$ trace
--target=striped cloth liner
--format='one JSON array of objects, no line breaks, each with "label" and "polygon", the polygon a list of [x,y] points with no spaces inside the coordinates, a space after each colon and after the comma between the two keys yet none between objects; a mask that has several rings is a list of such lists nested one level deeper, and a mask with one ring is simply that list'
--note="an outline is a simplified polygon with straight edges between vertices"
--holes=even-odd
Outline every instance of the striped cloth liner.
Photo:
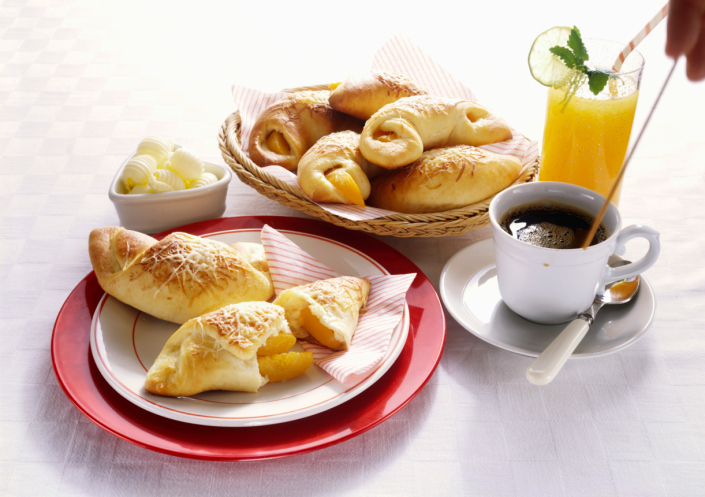
[{"label": "striped cloth liner", "polygon": [[620,72],[623,63],[628,56],[640,42],[644,40],[659,23],[667,17],[669,9],[669,5],[667,2],[659,11],[637,34],[625,47],[620,53],[613,66],[612,70],[616,72]]},{"label": "striped cloth liner", "polygon": [[[304,349],[313,353],[315,364],[342,383],[354,376],[366,373],[384,358],[394,331],[401,319],[404,311],[405,295],[416,276],[416,273],[400,275],[378,275],[366,277],[371,284],[371,288],[365,308],[366,312],[361,315],[349,350],[336,352],[323,347],[307,343],[300,343]],[[265,226],[262,230],[261,236],[274,286],[277,295],[286,289],[316,281],[341,276],[313,258],[285,236],[269,226]]]},{"label": "striped cloth liner", "polygon": [[[402,34],[397,34],[383,45],[374,56],[371,65],[371,70],[385,70],[405,74],[433,95],[469,100],[474,102],[478,100],[473,92],[434,61],[417,46]],[[242,117],[241,144],[243,151],[247,152],[248,141],[252,126],[257,117],[270,105],[283,97],[286,92],[266,93],[253,89],[232,85],[232,95]],[[538,157],[538,143],[527,138],[512,127],[513,137],[510,141],[478,147],[490,152],[515,156],[525,168]],[[317,204],[323,209],[347,219],[358,221],[374,219],[398,213],[376,208],[337,204]],[[291,185],[297,186],[298,182],[295,174],[279,166],[269,166],[267,172]],[[326,82],[311,82],[313,84]]]}]

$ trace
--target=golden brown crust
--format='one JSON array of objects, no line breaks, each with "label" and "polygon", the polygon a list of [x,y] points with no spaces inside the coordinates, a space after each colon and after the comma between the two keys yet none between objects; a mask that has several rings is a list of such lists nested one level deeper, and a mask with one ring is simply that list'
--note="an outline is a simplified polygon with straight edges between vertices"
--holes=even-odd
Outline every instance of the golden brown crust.
[{"label": "golden brown crust", "polygon": [[[244,302],[228,306],[188,321],[171,336],[148,372],[145,382],[145,390],[159,395],[174,396],[191,395],[210,390],[227,390],[255,392],[267,381],[260,372],[256,351],[271,337],[291,334],[282,308],[267,302]],[[302,364],[294,360],[295,371],[281,371],[291,375],[301,374],[312,361]]]},{"label": "golden brown crust", "polygon": [[373,114],[386,105],[405,97],[428,94],[427,92],[419,87],[410,79],[404,75],[386,71],[371,71],[364,74],[350,76],[331,92],[329,101],[332,108],[363,120],[369,119]]},{"label": "golden brown crust", "polygon": [[360,138],[360,149],[364,157],[371,162],[387,169],[392,169],[405,166],[418,159],[425,150],[436,147],[459,145],[479,146],[506,140],[512,137],[511,129],[505,122],[478,104],[469,101],[430,96],[407,97],[382,108],[367,121]]},{"label": "golden brown crust", "polygon": [[[291,93],[267,108],[256,120],[249,138],[249,153],[251,160],[260,166],[278,165],[292,171],[296,169],[299,161],[305,152],[320,138],[334,132],[346,130],[353,130],[358,132],[362,129],[363,123],[352,117],[332,109],[328,103],[329,91],[306,91]],[[269,133],[280,133],[289,148],[288,153],[280,153],[270,149],[268,142]]]},{"label": "golden brown crust", "polygon": [[368,201],[369,205],[402,213],[415,214],[439,212],[462,207],[484,200],[509,186],[517,177],[521,170],[521,164],[513,157],[491,153],[472,146],[461,145],[459,146],[433,149],[423,153],[420,159],[408,166],[397,169],[375,179],[372,183],[372,192]]},{"label": "golden brown crust", "polygon": [[121,301],[156,317],[181,324],[195,317],[233,303],[269,299],[273,293],[272,284],[264,274],[253,267],[234,249],[222,243],[183,233],[172,233],[160,241],[120,228],[99,228],[91,233],[89,240],[89,252],[99,283],[104,291]]},{"label": "golden brown crust", "polygon": [[204,327],[205,331],[232,354],[242,359],[248,359],[256,354],[257,350],[266,342],[269,337],[283,333],[291,333],[285,318],[284,309],[276,305],[266,302],[242,302],[242,303],[230,305],[194,319]]},{"label": "golden brown crust", "polygon": [[302,325],[302,314],[306,308],[319,320],[321,324],[333,332],[336,339],[341,345],[333,350],[347,350],[351,343],[358,321],[361,310],[366,303],[370,289],[370,284],[367,279],[358,277],[345,276],[336,278],[322,280],[288,289],[283,292],[275,299],[274,303],[283,307],[292,333],[301,340],[319,345],[325,346],[310,334]]},{"label": "golden brown crust", "polygon": [[368,280],[364,278],[349,276],[341,276],[343,277],[321,280],[297,288],[301,289],[304,288],[309,294],[313,296],[317,303],[327,306],[333,306],[344,312],[354,309],[358,310],[365,304],[370,288],[370,284]]},{"label": "golden brown crust", "polygon": [[121,271],[136,258],[154,244],[157,240],[141,233],[127,230],[121,227],[105,227],[92,230],[89,236],[89,257],[99,280],[112,275]]},{"label": "golden brown crust", "polygon": [[308,197],[315,202],[351,204],[351,202],[326,178],[326,174],[334,169],[340,169],[348,173],[358,187],[363,200],[369,196],[370,190],[369,180],[379,174],[384,170],[375,165],[368,162],[361,154],[359,148],[359,134],[352,131],[344,131],[323,137],[306,152],[299,163],[299,167],[297,173],[299,184]]}]

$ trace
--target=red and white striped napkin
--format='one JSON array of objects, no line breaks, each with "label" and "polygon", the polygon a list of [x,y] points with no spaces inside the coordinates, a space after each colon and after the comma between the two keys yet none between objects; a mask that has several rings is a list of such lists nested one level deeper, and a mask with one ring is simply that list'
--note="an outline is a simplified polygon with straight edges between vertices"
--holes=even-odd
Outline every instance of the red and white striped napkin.
[{"label": "red and white striped napkin", "polygon": [[[314,363],[343,384],[351,377],[366,373],[385,357],[394,331],[403,316],[406,292],[417,275],[415,274],[363,276],[372,284],[365,308],[366,312],[360,316],[349,350],[335,352],[323,347],[307,343],[301,344],[304,349],[313,353]],[[334,278],[341,276],[312,257],[285,236],[269,226],[262,228],[261,238],[277,296],[286,289],[324,279]]]},{"label": "red and white striped napkin", "polygon": [[[371,70],[387,70],[407,75],[432,95],[477,101],[473,92],[434,61],[419,48],[403,35],[396,35],[384,44],[373,57]],[[286,93],[266,93],[253,89],[233,85],[232,90],[233,97],[242,117],[241,143],[243,151],[247,152],[248,139],[254,122],[261,112],[270,105],[283,97]],[[513,137],[510,141],[479,147],[490,152],[515,156],[525,168],[534,161],[538,155],[538,143],[527,138],[512,127]],[[321,208],[347,219],[361,221],[387,216],[396,213],[382,209],[340,204],[318,204]],[[285,169],[277,166],[268,166],[267,172],[290,185],[298,187],[296,175]],[[341,81],[349,75],[339,75]],[[319,84],[327,82],[311,82],[311,84]],[[483,102],[486,107],[492,108]]]}]

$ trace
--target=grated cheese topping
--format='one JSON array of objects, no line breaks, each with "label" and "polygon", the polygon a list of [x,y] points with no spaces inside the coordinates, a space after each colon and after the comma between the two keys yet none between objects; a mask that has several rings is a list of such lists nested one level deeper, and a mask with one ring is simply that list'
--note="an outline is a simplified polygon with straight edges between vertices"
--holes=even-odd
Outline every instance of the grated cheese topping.
[{"label": "grated cheese topping", "polygon": [[[333,306],[344,312],[358,309],[361,296],[363,295],[363,280],[359,278],[344,276],[342,277],[324,280],[320,280],[304,286],[307,293],[318,303],[324,306]],[[363,300],[362,305],[366,304]]]},{"label": "grated cheese topping", "polygon": [[334,155],[353,156],[359,152],[359,143],[360,135],[352,131],[343,131],[330,134],[319,140],[307,151],[306,155],[311,156],[321,156]]},{"label": "grated cheese topping", "polygon": [[455,182],[459,181],[465,172],[473,176],[477,163],[488,157],[481,149],[467,145],[459,145],[454,147],[432,149],[426,152],[413,164],[404,169],[400,176],[405,179],[413,175],[418,176],[424,180],[420,186],[432,189],[440,187],[446,180],[435,184],[431,181],[440,174],[447,174],[453,176]]},{"label": "grated cheese topping", "polygon": [[265,343],[269,336],[278,334],[282,327],[289,331],[286,323],[284,309],[280,306],[265,302],[244,302],[246,303],[233,304],[194,319],[203,331],[215,338],[216,344],[241,358],[246,359],[243,355],[248,356],[253,355],[260,346]]},{"label": "grated cheese topping", "polygon": [[176,232],[169,235],[148,249],[139,263],[143,271],[149,273],[161,286],[156,290],[155,298],[165,286],[177,286],[191,302],[202,294],[214,294],[216,290],[221,291],[225,290],[230,282],[247,283],[240,285],[240,296],[247,292],[250,279],[248,276],[252,268],[235,250],[223,243],[206,239],[180,232]]},{"label": "grated cheese topping", "polygon": [[404,75],[390,72],[381,70],[383,71],[372,71],[373,77],[388,88],[390,92],[391,92],[398,96],[407,93],[410,95],[427,95],[426,91],[418,87],[414,82]]},{"label": "grated cheese topping", "polygon": [[331,91],[323,90],[325,91],[304,91],[292,93],[285,96],[275,105],[279,105],[287,115],[287,121],[294,122],[300,120],[302,115],[306,110],[310,115],[317,114],[327,115],[333,112],[327,101]]},{"label": "grated cheese topping", "polygon": [[388,119],[392,119],[396,117],[414,119],[418,118],[423,120],[424,116],[449,114],[461,101],[456,99],[426,95],[421,95],[402,98],[381,108],[367,122],[372,123],[381,118],[380,122],[375,124],[379,125]]}]

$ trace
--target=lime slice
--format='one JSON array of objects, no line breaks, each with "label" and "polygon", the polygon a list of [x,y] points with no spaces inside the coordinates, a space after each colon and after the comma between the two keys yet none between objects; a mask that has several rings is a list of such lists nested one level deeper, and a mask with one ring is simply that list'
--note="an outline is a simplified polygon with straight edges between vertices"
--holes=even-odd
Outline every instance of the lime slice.
[{"label": "lime slice", "polygon": [[529,53],[528,61],[532,77],[545,86],[560,87],[562,81],[564,81],[571,69],[566,66],[560,58],[549,51],[552,46],[567,46],[567,42],[572,28],[560,26],[556,26],[540,34],[535,40]]}]

